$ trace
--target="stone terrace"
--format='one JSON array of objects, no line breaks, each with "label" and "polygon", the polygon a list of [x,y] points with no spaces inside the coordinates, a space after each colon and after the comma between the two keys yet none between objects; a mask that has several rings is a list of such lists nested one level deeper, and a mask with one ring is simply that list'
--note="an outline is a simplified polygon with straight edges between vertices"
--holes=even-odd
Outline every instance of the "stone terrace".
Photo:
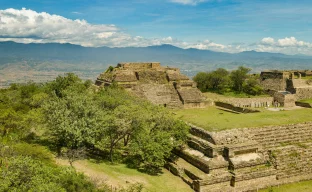
[{"label": "stone terrace", "polygon": [[312,163],[309,161],[312,157],[312,145],[311,141],[312,135],[312,121],[306,123],[277,126],[268,126],[260,128],[249,128],[235,129],[217,132],[210,132],[192,125],[191,128],[187,146],[175,150],[167,166],[170,171],[179,176],[196,191],[204,192],[213,191],[247,191],[260,189],[275,185],[303,180],[312,179]]},{"label": "stone terrace", "polygon": [[205,106],[204,98],[200,91],[196,88],[196,83],[191,80],[185,75],[181,74],[178,68],[163,67],[157,62],[146,62],[144,63],[119,63],[117,67],[108,69],[107,71],[99,75],[96,81],[96,85],[101,86],[107,86],[114,82],[140,97],[148,100],[155,104],[173,108],[200,108]]}]

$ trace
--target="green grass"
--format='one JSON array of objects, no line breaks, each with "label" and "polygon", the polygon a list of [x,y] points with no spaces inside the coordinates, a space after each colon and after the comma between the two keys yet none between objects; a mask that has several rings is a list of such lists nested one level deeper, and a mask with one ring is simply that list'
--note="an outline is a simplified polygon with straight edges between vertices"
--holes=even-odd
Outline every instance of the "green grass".
[{"label": "green grass", "polygon": [[259,113],[239,114],[232,113],[221,110],[214,107],[210,107],[202,109],[190,109],[174,110],[177,117],[185,121],[193,124],[203,128],[209,131],[218,131],[222,130],[235,128],[254,127],[260,127],[270,125],[279,125],[297,123],[311,121],[312,113],[312,109],[304,108],[306,109],[299,109],[287,111],[277,111],[279,112],[268,111],[264,109]]},{"label": "green grass", "polygon": [[274,187],[263,190],[258,191],[261,192],[311,192],[312,190],[312,180],[310,181],[306,181],[295,183],[290,184],[282,185],[278,187]]},{"label": "green grass", "polygon": [[312,99],[306,99],[304,100],[300,100],[300,102],[312,104]]},{"label": "green grass", "polygon": [[108,163],[97,163],[90,161],[84,160],[79,164],[83,165],[90,170],[96,172],[105,174],[108,178],[108,184],[111,182],[120,186],[125,186],[130,185],[126,183],[142,183],[144,186],[144,191],[153,192],[160,192],[158,191],[167,192],[177,191],[182,192],[191,192],[193,191],[187,184],[182,181],[182,179],[170,173],[168,170],[164,169],[162,174],[155,176],[149,175],[145,173],[139,172],[138,170],[129,168],[124,164],[112,165]]},{"label": "green grass", "polygon": [[304,77],[300,77],[303,79],[308,79],[306,80],[312,79],[312,76],[306,76]]}]

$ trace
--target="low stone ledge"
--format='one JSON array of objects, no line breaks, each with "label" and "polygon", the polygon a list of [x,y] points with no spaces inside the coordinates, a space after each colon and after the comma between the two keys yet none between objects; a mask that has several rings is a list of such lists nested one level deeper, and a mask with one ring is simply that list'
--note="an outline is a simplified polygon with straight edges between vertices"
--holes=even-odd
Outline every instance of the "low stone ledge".
[{"label": "low stone ledge", "polygon": [[312,104],[308,103],[306,103],[297,101],[295,102],[296,106],[298,106],[308,108],[312,108]]},{"label": "low stone ledge", "polygon": [[256,113],[261,111],[258,110],[249,109],[247,108],[237,107],[231,104],[218,101],[216,101],[215,104],[216,106],[231,110],[236,112],[243,113]]}]

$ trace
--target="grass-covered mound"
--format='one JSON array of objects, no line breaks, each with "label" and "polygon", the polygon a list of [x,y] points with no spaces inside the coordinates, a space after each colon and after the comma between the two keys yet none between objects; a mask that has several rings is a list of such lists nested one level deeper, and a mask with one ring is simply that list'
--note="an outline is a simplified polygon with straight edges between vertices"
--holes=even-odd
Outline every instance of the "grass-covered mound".
[{"label": "grass-covered mound", "polygon": [[259,127],[271,125],[281,125],[297,123],[312,121],[312,109],[299,109],[287,111],[269,111],[264,109],[259,113],[237,114],[221,110],[215,107],[209,107],[204,109],[189,109],[175,110],[176,116],[177,117],[185,121],[203,128],[209,131],[219,131],[227,129],[239,128],[252,127]]}]

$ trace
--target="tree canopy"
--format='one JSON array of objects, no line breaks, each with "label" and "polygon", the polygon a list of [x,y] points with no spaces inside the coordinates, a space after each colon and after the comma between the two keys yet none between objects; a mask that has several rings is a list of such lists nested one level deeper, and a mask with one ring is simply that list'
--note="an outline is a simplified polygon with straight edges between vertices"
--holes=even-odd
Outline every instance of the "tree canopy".
[{"label": "tree canopy", "polygon": [[256,76],[252,76],[248,73],[252,70],[251,69],[241,66],[237,69],[232,71],[227,71],[226,69],[220,68],[214,71],[208,72],[200,72],[196,74],[193,79],[197,84],[197,87],[203,92],[210,91],[220,93],[234,92],[239,93],[244,93],[250,95],[259,95],[263,93],[263,91],[259,83],[259,78]]}]

